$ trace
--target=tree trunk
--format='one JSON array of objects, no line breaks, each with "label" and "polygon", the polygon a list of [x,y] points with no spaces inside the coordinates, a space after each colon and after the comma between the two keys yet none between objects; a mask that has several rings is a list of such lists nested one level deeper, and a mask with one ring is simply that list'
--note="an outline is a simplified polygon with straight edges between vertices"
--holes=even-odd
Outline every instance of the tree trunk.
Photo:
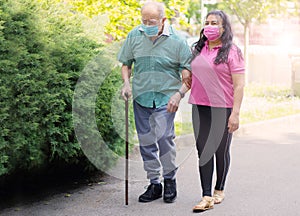
[{"label": "tree trunk", "polygon": [[245,80],[247,84],[249,80],[248,81],[249,75],[249,56],[248,51],[249,43],[250,27],[249,21],[246,21],[244,25],[244,52],[245,68],[246,76]]}]

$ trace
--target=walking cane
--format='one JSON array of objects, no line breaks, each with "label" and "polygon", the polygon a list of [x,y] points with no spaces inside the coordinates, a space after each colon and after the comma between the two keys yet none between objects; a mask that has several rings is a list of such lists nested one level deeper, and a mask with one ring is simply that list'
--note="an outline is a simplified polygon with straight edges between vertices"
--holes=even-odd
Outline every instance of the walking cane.
[{"label": "walking cane", "polygon": [[125,97],[126,95],[125,106],[125,141],[126,139],[125,146],[125,205],[128,205],[128,95],[126,92]]}]

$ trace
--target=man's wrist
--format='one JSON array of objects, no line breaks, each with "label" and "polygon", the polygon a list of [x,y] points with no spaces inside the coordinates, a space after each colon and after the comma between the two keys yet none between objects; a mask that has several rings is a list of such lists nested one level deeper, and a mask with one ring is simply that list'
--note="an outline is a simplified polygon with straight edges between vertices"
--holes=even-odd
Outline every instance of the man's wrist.
[{"label": "man's wrist", "polygon": [[184,93],[179,90],[176,91],[180,94],[180,95],[182,99],[185,95],[185,93]]},{"label": "man's wrist", "polygon": [[123,83],[129,85],[127,84],[131,84],[130,83],[129,79],[125,79],[124,81],[123,79]]}]

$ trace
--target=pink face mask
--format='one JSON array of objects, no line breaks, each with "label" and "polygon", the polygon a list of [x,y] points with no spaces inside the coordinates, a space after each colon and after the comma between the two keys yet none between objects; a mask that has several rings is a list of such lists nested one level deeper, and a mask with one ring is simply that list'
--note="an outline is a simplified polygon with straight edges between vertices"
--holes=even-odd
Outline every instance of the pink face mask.
[{"label": "pink face mask", "polygon": [[220,36],[219,26],[215,26],[207,25],[209,26],[205,26],[204,29],[203,35],[204,34],[206,36],[209,41],[213,41],[219,38]]}]

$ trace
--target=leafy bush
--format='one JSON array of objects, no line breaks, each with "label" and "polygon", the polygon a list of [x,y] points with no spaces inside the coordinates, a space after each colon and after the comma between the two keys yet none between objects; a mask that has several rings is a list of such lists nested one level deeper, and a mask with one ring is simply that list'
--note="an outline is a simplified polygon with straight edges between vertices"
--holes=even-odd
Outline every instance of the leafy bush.
[{"label": "leafy bush", "polygon": [[[110,120],[111,112],[110,108],[111,100],[111,95],[118,91],[117,80],[121,80],[119,67],[115,65],[115,54],[111,52],[109,58],[104,56],[105,51],[99,52],[101,45],[85,37],[81,26],[82,18],[66,9],[58,8],[54,5],[50,6],[42,5],[37,2],[28,0],[8,0],[0,2],[0,71],[1,75],[0,84],[0,176],[9,175],[20,170],[29,171],[46,168],[54,164],[82,164],[86,167],[94,168],[83,153],[74,133],[72,106],[75,88],[82,71],[91,59],[97,56],[105,62],[114,62],[108,65],[105,71],[99,70],[96,76],[105,77],[106,86],[101,91],[101,96],[96,105],[97,112],[100,116],[101,122],[98,127],[101,133],[109,143],[110,149],[122,154],[117,145],[121,143],[122,138],[114,130]],[[105,152],[101,152],[101,162],[111,166],[115,157],[111,156]],[[105,75],[108,71],[111,72],[109,76]],[[105,120],[101,115],[108,116]]]},{"label": "leafy bush", "polygon": [[[85,153],[98,169],[105,170],[111,167],[119,156],[124,154],[124,149],[125,127],[124,123],[125,115],[124,108],[125,108],[123,99],[120,98],[120,89],[122,85],[122,80],[120,74],[120,67],[116,61],[116,53],[120,46],[117,43],[104,49],[92,60],[86,66],[76,86],[73,106],[74,122],[76,135]],[[132,109],[130,109],[129,130],[130,134],[131,138],[134,130]],[[132,140],[129,141],[132,146]]]}]

